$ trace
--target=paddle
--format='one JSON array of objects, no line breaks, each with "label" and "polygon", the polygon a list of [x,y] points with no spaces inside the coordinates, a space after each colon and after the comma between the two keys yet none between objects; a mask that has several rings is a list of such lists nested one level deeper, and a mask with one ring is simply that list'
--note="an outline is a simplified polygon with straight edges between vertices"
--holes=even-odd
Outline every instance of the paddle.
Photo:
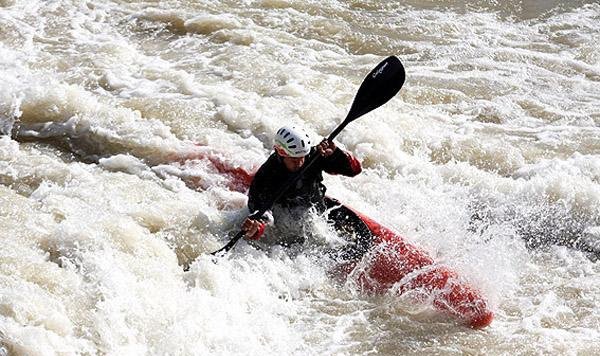
[{"label": "paddle", "polygon": [[[387,102],[399,91],[403,84],[405,79],[405,72],[403,66],[398,58],[394,56],[390,56],[376,66],[365,78],[358,91],[348,114],[344,121],[329,135],[328,140],[331,141],[351,122],[363,115],[377,108]],[[316,161],[321,155],[314,155],[312,159],[305,163],[302,169],[285,183],[274,196],[262,209],[249,216],[252,219],[258,219],[283,195],[288,188],[297,182],[300,178]],[[221,255],[229,251],[237,242],[240,238],[244,236],[244,231],[239,231],[224,247],[210,254],[215,255]]]}]

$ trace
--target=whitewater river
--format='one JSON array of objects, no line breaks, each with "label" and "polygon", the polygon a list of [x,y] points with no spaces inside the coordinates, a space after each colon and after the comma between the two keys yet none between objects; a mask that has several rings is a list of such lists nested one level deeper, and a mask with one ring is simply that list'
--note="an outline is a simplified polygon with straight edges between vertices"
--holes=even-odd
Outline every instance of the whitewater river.
[{"label": "whitewater river", "polygon": [[[0,355],[597,355],[600,349],[600,218],[600,6],[597,1],[494,1],[256,0],[166,1],[0,0]],[[266,254],[241,241],[232,253],[215,263],[206,255],[223,245],[245,215],[246,197],[213,162],[253,172],[271,152],[273,132],[284,124],[302,124],[316,140],[329,134],[346,115],[361,80],[380,60],[396,54],[406,68],[407,79],[400,93],[387,104],[352,123],[338,137],[337,144],[354,153],[363,162],[364,172],[355,178],[326,176],[327,193],[395,230],[481,291],[496,314],[492,325],[475,331],[436,311],[433,306],[392,292],[377,296],[365,294],[352,283],[333,280],[319,254],[275,249]],[[328,239],[326,226],[315,226],[315,235]]]}]

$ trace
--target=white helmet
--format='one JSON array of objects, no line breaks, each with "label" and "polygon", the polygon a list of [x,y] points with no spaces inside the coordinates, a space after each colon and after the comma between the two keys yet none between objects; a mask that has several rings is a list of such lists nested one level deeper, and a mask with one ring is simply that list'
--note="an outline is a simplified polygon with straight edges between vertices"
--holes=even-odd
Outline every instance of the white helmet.
[{"label": "white helmet", "polygon": [[276,148],[280,148],[279,153],[285,153],[286,156],[291,157],[303,157],[309,154],[311,147],[311,140],[307,133],[301,128],[294,126],[284,126],[278,130],[274,139],[274,144]]}]

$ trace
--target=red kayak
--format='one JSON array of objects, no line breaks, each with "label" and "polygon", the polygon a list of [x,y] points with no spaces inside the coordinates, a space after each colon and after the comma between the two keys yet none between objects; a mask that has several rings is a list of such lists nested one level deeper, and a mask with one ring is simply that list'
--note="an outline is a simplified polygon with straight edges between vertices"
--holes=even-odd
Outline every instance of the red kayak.
[{"label": "red kayak", "polygon": [[435,307],[454,316],[467,323],[471,328],[482,328],[487,326],[493,321],[493,314],[484,298],[479,291],[460,279],[456,273],[447,267],[435,264],[433,260],[427,253],[413,245],[406,242],[403,237],[362,214],[358,213],[360,217],[367,225],[376,238],[374,246],[368,255],[364,257],[367,261],[355,277],[362,288],[368,291],[378,293],[384,293],[394,286],[398,287],[399,294],[410,290],[415,291],[424,300],[431,298]]},{"label": "red kayak", "polygon": [[[411,244],[407,243],[403,237],[366,216],[355,211],[360,218],[364,221],[375,237],[375,241],[373,246],[360,262],[340,267],[338,271],[354,279],[362,290],[372,293],[384,293],[395,287],[400,294],[410,291],[420,299],[425,300],[432,300],[435,307],[442,312],[452,315],[473,328],[482,328],[487,326],[493,321],[493,314],[487,302],[478,290],[467,283],[458,276],[456,272],[447,267],[435,264],[433,260],[426,252]],[[201,153],[195,152],[179,158],[184,161],[189,159],[204,160],[210,162],[216,171],[227,176],[229,189],[244,192],[248,189],[253,175],[243,168],[227,164],[214,153]]]}]

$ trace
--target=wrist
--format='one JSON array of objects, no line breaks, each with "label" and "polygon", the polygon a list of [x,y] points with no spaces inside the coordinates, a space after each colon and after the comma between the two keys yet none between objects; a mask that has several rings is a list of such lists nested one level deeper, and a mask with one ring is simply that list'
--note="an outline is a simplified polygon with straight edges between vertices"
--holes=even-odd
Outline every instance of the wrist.
[{"label": "wrist", "polygon": [[255,233],[251,235],[246,237],[249,240],[259,240],[259,239],[264,233],[265,227],[266,229],[266,225],[264,222],[258,221],[257,222],[257,228]]}]

